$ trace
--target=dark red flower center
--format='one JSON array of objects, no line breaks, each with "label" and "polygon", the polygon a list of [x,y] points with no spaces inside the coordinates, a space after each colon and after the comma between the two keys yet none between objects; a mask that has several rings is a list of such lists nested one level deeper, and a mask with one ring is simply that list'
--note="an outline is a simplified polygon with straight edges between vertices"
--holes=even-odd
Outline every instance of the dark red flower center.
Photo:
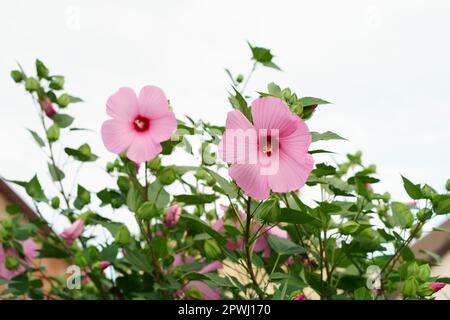
[{"label": "dark red flower center", "polygon": [[275,149],[280,149],[279,142],[280,141],[274,141],[279,139],[277,139],[272,137],[270,133],[268,135],[267,133],[266,139],[262,139],[260,142],[261,151],[267,155],[269,157],[276,151]]},{"label": "dark red flower center", "polygon": [[139,132],[143,132],[148,130],[150,125],[150,122],[148,118],[139,115],[139,116],[136,117],[133,122],[134,129]]}]

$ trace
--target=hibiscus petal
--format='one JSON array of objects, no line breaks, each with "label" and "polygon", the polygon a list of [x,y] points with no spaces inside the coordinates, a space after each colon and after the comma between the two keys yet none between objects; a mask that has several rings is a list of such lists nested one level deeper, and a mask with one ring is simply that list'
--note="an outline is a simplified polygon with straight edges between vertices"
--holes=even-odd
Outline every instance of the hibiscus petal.
[{"label": "hibiscus petal", "polygon": [[126,150],[131,144],[136,134],[135,132],[129,123],[124,122],[113,119],[114,120],[108,120],[103,123],[101,130],[101,134],[104,144],[109,151],[118,154]]},{"label": "hibiscus petal", "polygon": [[123,121],[132,122],[138,113],[138,101],[135,93],[133,89],[126,87],[122,87],[108,99],[106,104],[107,108],[107,114],[111,116],[112,118]]},{"label": "hibiscus petal", "polygon": [[139,163],[151,160],[158,154],[163,150],[160,144],[153,141],[150,134],[146,133],[136,135],[131,145],[128,149],[127,154],[128,158],[133,161]]},{"label": "hibiscus petal", "polygon": [[295,123],[294,121],[296,116],[291,113],[287,104],[281,99],[273,97],[264,97],[255,100],[252,104],[251,111],[254,125],[257,130],[264,129],[269,130],[268,133],[272,129],[279,130],[279,136],[282,137],[289,134],[296,129]]},{"label": "hibiscus petal", "polygon": [[229,170],[229,174],[236,182],[241,189],[249,196],[259,200],[263,200],[268,198],[270,193],[268,181],[268,176],[261,175],[260,165],[240,164],[233,164]]},{"label": "hibiscus petal", "polygon": [[169,112],[169,106],[168,101],[163,91],[159,87],[153,86],[146,86],[141,89],[138,100],[139,110],[139,114],[146,117],[150,119],[155,119],[159,118],[163,116]]},{"label": "hibiscus petal", "polygon": [[256,164],[257,160],[257,142],[258,140],[257,133],[253,126],[243,114],[239,111],[232,111],[227,114],[226,130],[218,146],[221,159],[228,163],[249,164]]},{"label": "hibiscus petal", "polygon": [[302,159],[307,152],[311,143],[311,135],[309,130],[306,124],[303,120],[298,117],[294,117],[296,118],[295,123],[296,129],[287,136],[280,137],[280,141],[279,144],[281,149],[293,159]]},{"label": "hibiscus petal", "polygon": [[177,127],[177,122],[175,116],[173,112],[167,112],[161,117],[156,119],[152,119],[150,123],[149,134],[151,135],[154,142],[158,143],[169,139],[175,131]]},{"label": "hibiscus petal", "polygon": [[312,156],[306,153],[302,158],[293,160],[289,155],[280,149],[278,160],[278,169],[276,173],[272,175],[268,175],[268,180],[271,191],[283,193],[293,191],[301,188],[305,183],[308,178],[314,163]]}]

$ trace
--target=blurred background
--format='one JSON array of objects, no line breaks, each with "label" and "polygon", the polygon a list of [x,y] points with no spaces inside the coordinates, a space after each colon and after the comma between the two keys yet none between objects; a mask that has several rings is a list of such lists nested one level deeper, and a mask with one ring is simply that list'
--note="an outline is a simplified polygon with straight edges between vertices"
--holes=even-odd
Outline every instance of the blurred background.
[{"label": "blurred background", "polygon": [[[37,170],[45,188],[50,190],[53,185],[48,175],[44,156],[25,129],[39,130],[40,126],[30,97],[8,77],[19,61],[28,72],[33,72],[35,58],[43,59],[52,74],[66,75],[65,88],[72,94],[85,99],[84,103],[71,105],[67,111],[76,118],[76,126],[94,130],[73,133],[68,138],[67,146],[76,147],[87,140],[102,160],[98,165],[86,165],[80,172],[80,183],[95,192],[111,182],[101,166],[115,157],[103,147],[99,132],[102,122],[106,119],[105,104],[107,98],[121,86],[129,86],[138,91],[143,85],[154,84],[164,89],[178,117],[187,114],[194,118],[223,125],[230,107],[226,97],[230,86],[224,68],[246,75],[251,70],[250,51],[246,42],[271,49],[282,72],[265,68],[258,69],[248,84],[247,93],[255,96],[257,91],[265,91],[267,83],[274,81],[282,87],[289,87],[301,96],[320,97],[333,103],[318,108],[312,120],[308,122],[310,130],[321,132],[329,130],[346,137],[349,141],[330,141],[320,146],[336,152],[335,159],[341,159],[348,152],[362,150],[365,163],[375,163],[382,182],[374,186],[376,192],[390,191],[396,201],[410,200],[403,189],[400,173],[414,182],[425,182],[442,192],[450,171],[450,89],[450,41],[450,3],[446,1],[369,1],[365,0],[343,1],[201,1],[197,0],[185,1],[24,1],[2,2],[0,13],[0,124],[1,140],[0,175],[6,179],[29,180]],[[66,223],[48,213],[47,219],[58,230]],[[443,216],[434,220],[431,225],[437,225],[447,217]],[[64,171],[73,173],[79,168],[67,166]],[[116,220],[126,220],[125,216],[116,213]],[[305,198],[312,191],[305,188]]]}]

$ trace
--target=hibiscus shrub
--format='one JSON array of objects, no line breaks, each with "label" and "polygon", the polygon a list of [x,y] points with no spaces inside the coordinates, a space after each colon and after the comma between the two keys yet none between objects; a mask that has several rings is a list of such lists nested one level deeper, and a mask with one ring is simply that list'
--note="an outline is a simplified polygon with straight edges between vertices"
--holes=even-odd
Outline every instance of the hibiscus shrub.
[{"label": "hibiscus shrub", "polygon": [[[227,71],[231,81],[230,110],[226,121],[217,125],[194,120],[187,116],[177,120],[163,91],[156,86],[146,86],[137,94],[131,88],[121,88],[106,101],[106,112],[111,118],[103,123],[100,134],[107,149],[118,156],[106,165],[106,171],[115,182],[94,191],[82,186],[62,164],[68,161],[87,165],[101,162],[87,142],[65,148],[63,138],[82,129],[73,126],[73,117],[67,114],[73,104],[83,101],[64,90],[64,76],[51,74],[43,62],[36,60],[36,76],[28,76],[21,67],[10,74],[30,94],[38,112],[42,132],[29,130],[33,138],[46,155],[49,174],[55,184],[55,190],[43,188],[37,175],[26,181],[10,181],[24,188],[40,217],[27,222],[17,205],[7,206],[8,217],[0,221],[0,294],[1,298],[66,299],[387,299],[400,295],[408,299],[429,299],[450,280],[430,275],[430,266],[437,261],[433,253],[428,260],[418,260],[408,246],[420,236],[423,225],[434,216],[450,213],[450,182],[446,184],[447,194],[440,194],[427,184],[417,184],[402,176],[404,188],[413,202],[405,203],[392,200],[389,193],[378,192],[375,165],[364,165],[360,152],[349,154],[339,164],[326,158],[329,151],[312,147],[318,141],[343,140],[339,135],[329,131],[322,133],[310,131],[306,123],[327,100],[311,97],[300,97],[290,89],[271,83],[253,98],[246,95],[245,88],[254,70],[259,67],[278,68],[269,49],[251,46],[253,69],[247,78]],[[66,219],[68,227],[61,232],[49,228],[41,213],[51,211]],[[49,258],[66,262],[68,274],[51,274],[41,260]],[[317,190],[318,200],[306,199],[301,190],[305,185]],[[190,159],[191,165],[175,165],[180,158]],[[55,156],[61,151],[67,159],[60,163]],[[140,232],[130,232],[129,227],[134,224]],[[74,193],[69,190],[74,180],[77,187]],[[129,223],[121,223],[125,214]],[[199,147],[192,147],[194,139]]]}]

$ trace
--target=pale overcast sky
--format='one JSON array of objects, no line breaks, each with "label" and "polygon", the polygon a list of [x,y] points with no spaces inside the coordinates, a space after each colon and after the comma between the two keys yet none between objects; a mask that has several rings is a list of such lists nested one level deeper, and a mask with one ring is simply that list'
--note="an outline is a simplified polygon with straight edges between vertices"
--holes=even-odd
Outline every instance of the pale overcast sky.
[{"label": "pale overcast sky", "polygon": [[[276,56],[275,61],[285,72],[264,69],[258,70],[248,86],[248,92],[263,91],[267,83],[274,81],[303,95],[316,96],[331,101],[333,105],[320,107],[314,119],[308,123],[311,130],[320,132],[330,130],[348,138],[350,142],[330,142],[322,146],[341,154],[362,149],[366,163],[376,163],[382,182],[375,190],[389,190],[398,201],[407,201],[408,197],[403,190],[400,173],[416,182],[426,182],[443,192],[446,179],[450,176],[450,58],[450,3],[446,1],[365,1],[236,1],[79,1],[11,1],[0,4],[0,121],[2,149],[0,160],[0,175],[9,179],[29,180],[37,169],[47,187],[49,183],[43,155],[36,147],[25,128],[40,129],[29,97],[8,76],[18,60],[29,72],[33,71],[35,58],[41,58],[53,73],[65,74],[67,91],[83,98],[87,102],[71,106],[67,112],[76,116],[76,126],[94,129],[96,133],[76,133],[69,140],[69,146],[78,146],[87,138],[96,153],[103,158],[102,163],[115,157],[104,149],[98,131],[105,118],[105,100],[121,86],[130,86],[138,90],[146,84],[158,85],[165,90],[177,115],[186,114],[222,125],[230,108],[227,102],[228,80],[223,68],[246,74],[250,68],[248,40],[254,44],[271,48]],[[98,167],[86,165],[81,174],[81,182],[92,190],[99,190],[107,179]]]}]

